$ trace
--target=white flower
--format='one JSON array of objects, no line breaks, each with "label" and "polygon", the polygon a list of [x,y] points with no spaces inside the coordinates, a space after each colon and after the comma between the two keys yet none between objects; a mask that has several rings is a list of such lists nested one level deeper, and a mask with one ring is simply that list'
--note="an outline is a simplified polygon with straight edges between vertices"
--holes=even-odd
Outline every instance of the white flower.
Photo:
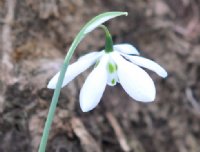
[{"label": "white flower", "polygon": [[[132,45],[126,44],[120,44],[118,45],[114,45],[114,51],[109,53],[105,52],[104,50],[100,52],[95,52],[89,53],[79,58],[78,61],[68,66],[68,68],[63,82],[62,87],[66,85],[78,75],[87,69],[91,66],[95,64],[95,68],[93,70],[89,75],[86,80],[80,92],[80,105],[83,112],[89,111],[96,107],[98,103],[99,103],[105,89],[106,85],[114,86],[117,82],[120,83],[129,96],[138,101],[146,102],[150,102],[154,100],[156,92],[154,84],[152,80],[148,74],[140,67],[146,68],[153,71],[163,78],[167,77],[167,72],[159,65],[153,61],[139,56],[139,52]],[[50,81],[47,88],[55,89],[59,75],[59,71]]]}]

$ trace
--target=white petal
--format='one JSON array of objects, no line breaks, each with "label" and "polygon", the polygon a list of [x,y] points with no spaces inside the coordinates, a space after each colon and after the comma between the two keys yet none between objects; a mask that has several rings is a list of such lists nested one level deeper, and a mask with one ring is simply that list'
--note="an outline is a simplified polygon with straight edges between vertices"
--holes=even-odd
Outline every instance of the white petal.
[{"label": "white petal", "polygon": [[[101,56],[103,52],[94,52],[87,54],[81,57],[74,63],[68,66],[67,71],[66,71],[62,86],[63,88],[66,85],[78,75],[84,71],[88,68],[93,64],[94,64],[97,59]],[[60,72],[58,72],[49,82],[47,87],[51,89],[55,89],[56,87],[56,86]]]},{"label": "white petal", "polygon": [[130,54],[139,55],[140,54],[137,49],[133,46],[129,44],[116,44],[118,45],[114,45],[114,50],[118,51],[125,54]]},{"label": "white petal", "polygon": [[153,71],[159,75],[160,76],[164,78],[167,77],[168,74],[167,73],[165,69],[160,66],[160,65],[153,61],[142,57],[136,56],[124,55],[125,57],[126,58],[131,61],[131,62],[140,66],[148,69]]},{"label": "white petal", "polygon": [[149,102],[154,100],[155,98],[155,94],[156,92],[154,84],[151,78],[150,77],[144,70],[137,66],[127,61],[118,54],[115,52],[114,54],[113,52],[113,57],[118,66],[118,70],[117,70],[119,81],[124,89],[133,99],[144,102]]},{"label": "white petal", "polygon": [[100,61],[97,67],[90,73],[85,82],[80,92],[80,105],[83,112],[86,112],[91,110],[96,107],[98,103],[99,103],[105,89],[107,80],[107,72],[106,65],[108,61],[108,55],[104,55]]}]

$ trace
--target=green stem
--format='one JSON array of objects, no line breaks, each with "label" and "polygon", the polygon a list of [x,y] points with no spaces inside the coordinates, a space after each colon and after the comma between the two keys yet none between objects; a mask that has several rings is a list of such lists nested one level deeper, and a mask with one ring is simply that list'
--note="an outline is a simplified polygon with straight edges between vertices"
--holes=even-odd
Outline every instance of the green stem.
[{"label": "green stem", "polygon": [[105,49],[105,53],[106,51],[108,53],[113,51],[113,42],[112,37],[108,29],[105,25],[100,25],[99,27],[103,29],[105,33],[106,37]]},{"label": "green stem", "polygon": [[45,152],[47,142],[49,133],[54,116],[56,108],[58,101],[59,96],[60,94],[61,88],[65,74],[66,71],[69,64],[69,62],[77,46],[82,39],[83,37],[82,30],[81,30],[74,40],[66,56],[64,61],[63,66],[61,69],[61,70],[56,87],[55,91],[54,92],[51,104],[49,110],[47,118],[44,129],[39,148],[38,152]]}]

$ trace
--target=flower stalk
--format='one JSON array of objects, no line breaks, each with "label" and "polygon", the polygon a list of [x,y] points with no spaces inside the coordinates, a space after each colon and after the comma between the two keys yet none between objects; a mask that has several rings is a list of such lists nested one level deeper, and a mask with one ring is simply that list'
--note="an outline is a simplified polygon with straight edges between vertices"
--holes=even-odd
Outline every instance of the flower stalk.
[{"label": "flower stalk", "polygon": [[99,27],[103,29],[105,33],[106,39],[105,48],[105,52],[108,53],[112,52],[113,50],[113,42],[112,37],[108,29],[105,25],[100,25]]}]

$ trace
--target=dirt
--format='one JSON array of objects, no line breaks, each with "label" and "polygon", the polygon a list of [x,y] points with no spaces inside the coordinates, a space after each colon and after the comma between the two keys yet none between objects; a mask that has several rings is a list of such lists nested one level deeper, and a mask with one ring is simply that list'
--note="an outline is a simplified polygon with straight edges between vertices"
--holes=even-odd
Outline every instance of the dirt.
[{"label": "dirt", "polygon": [[[0,152],[33,152],[37,151],[51,99],[54,92],[46,88],[48,81],[60,68],[67,51],[75,36],[84,24],[95,15],[108,11],[127,11],[130,15],[111,20],[106,24],[111,32],[115,43],[131,43],[140,51],[142,55],[155,61],[161,65],[168,71],[169,76],[164,80],[152,72],[148,71],[156,85],[157,94],[155,102],[149,103],[143,103],[135,101],[126,94],[120,85],[113,87],[107,87],[99,105],[92,112],[84,113],[79,108],[79,92],[84,81],[91,69],[79,76],[62,90],[48,142],[47,152],[121,152],[125,151],[136,152],[200,152],[200,146],[200,32],[200,2],[196,0],[134,0],[128,1],[118,0],[94,1],[74,0],[0,0],[0,80]],[[72,58],[72,63],[80,56],[92,50],[101,50],[104,46],[104,33],[98,29],[88,35],[79,46]]]}]

